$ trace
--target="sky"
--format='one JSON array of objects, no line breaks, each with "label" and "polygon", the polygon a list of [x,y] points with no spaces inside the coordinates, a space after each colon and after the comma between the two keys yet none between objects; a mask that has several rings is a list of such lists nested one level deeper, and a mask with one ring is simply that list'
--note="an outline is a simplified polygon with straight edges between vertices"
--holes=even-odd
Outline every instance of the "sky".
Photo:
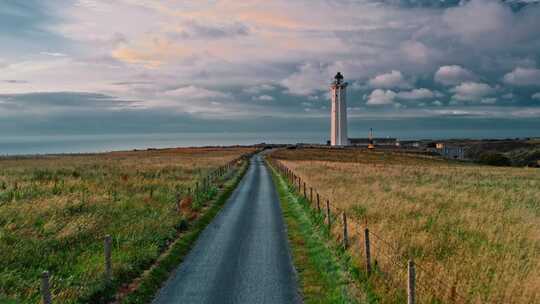
[{"label": "sky", "polygon": [[100,0],[2,0],[0,4],[0,135],[173,132],[266,131],[324,131],[329,125],[329,85],[336,72],[342,72],[348,84],[348,111],[352,130],[367,128],[371,121],[383,130],[386,124],[399,129],[414,127],[442,130],[454,128],[473,131],[477,128],[511,131],[515,128],[540,136],[540,1],[534,0],[331,0],[214,0],[210,1]]}]

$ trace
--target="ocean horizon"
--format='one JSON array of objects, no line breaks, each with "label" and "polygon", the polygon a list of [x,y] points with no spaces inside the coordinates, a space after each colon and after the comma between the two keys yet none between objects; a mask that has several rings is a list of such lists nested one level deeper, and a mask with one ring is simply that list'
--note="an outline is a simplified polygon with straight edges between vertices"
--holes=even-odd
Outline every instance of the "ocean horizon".
[{"label": "ocean horizon", "polygon": [[[329,137],[327,132],[194,132],[190,133],[153,133],[131,134],[71,134],[0,136],[0,156],[25,155],[95,153],[158,148],[217,146],[252,145],[261,143],[276,144],[291,144],[302,143],[325,144]],[[431,132],[424,129],[417,130],[382,130],[376,133],[375,137],[390,137],[402,140],[414,140],[431,139],[435,140],[450,139],[494,139],[534,137],[540,137],[540,131],[532,132],[509,130],[476,130],[472,132],[461,130],[450,130]],[[354,138],[367,137],[367,132],[351,131],[349,137]]]}]

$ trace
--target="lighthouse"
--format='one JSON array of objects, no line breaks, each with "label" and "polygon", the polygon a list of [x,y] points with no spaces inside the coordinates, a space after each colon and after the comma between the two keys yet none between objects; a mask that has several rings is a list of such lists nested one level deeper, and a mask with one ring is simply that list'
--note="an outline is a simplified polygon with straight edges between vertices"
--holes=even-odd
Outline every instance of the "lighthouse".
[{"label": "lighthouse", "polygon": [[333,82],[331,84],[331,100],[332,104],[331,111],[331,146],[345,146],[349,144],[347,129],[347,114],[346,93],[347,83],[343,81],[344,77],[339,71],[335,77]]}]

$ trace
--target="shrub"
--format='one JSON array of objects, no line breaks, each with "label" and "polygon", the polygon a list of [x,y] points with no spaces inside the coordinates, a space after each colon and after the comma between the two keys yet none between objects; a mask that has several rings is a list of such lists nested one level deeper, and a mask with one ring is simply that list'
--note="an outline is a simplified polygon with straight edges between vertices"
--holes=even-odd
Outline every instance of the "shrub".
[{"label": "shrub", "polygon": [[509,158],[504,155],[500,153],[484,153],[480,155],[479,162],[482,164],[494,166],[510,166],[511,162]]}]

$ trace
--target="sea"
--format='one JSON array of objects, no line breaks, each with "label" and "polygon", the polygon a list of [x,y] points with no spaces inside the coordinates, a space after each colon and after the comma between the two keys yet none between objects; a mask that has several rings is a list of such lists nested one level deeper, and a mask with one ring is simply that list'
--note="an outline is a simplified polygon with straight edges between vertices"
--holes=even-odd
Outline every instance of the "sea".
[{"label": "sea", "polygon": [[[327,132],[319,131],[315,132],[211,132],[177,133],[127,134],[83,134],[77,135],[73,134],[63,135],[18,135],[0,136],[0,156],[16,155],[60,154],[65,153],[91,153],[156,148],[216,146],[247,145],[262,143],[277,144],[287,144],[304,143],[325,144],[328,138]],[[498,138],[535,137],[540,136],[540,132],[536,129],[532,132],[511,130],[474,130],[470,131],[458,130],[438,130],[434,132],[426,129],[412,130],[395,130],[382,130],[376,133],[375,137],[394,137],[402,140],[417,139],[473,138]],[[351,130],[349,137],[367,137],[367,132]]]}]

